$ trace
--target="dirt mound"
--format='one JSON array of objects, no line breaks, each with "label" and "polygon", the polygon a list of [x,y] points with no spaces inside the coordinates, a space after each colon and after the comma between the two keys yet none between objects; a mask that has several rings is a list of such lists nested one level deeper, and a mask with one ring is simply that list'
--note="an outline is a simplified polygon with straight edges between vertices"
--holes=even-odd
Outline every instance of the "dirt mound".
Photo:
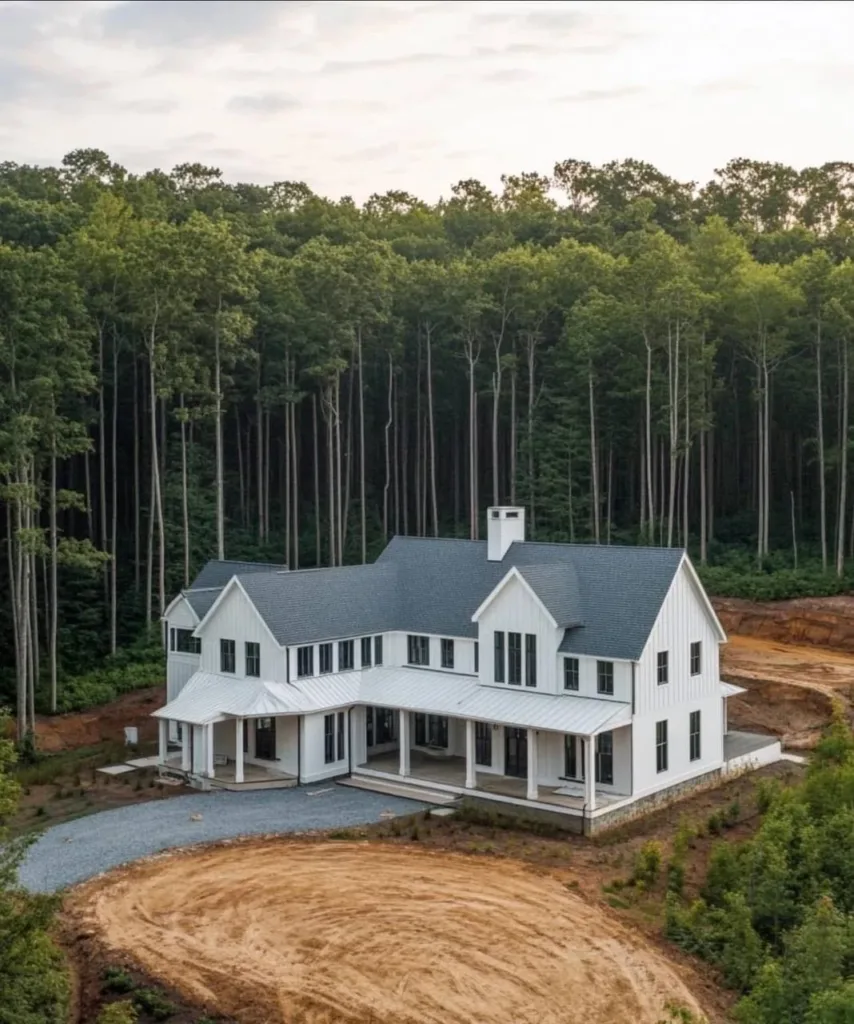
[{"label": "dirt mound", "polygon": [[843,651],[854,652],[854,596],[821,597],[772,602],[755,602],[731,598],[716,598],[712,603],[726,631],[730,634],[750,635],[784,643],[806,644],[832,648]]},{"label": "dirt mound", "polygon": [[124,695],[114,702],[85,711],[53,716],[37,716],[36,727],[37,747],[44,753],[54,753],[95,745],[107,741],[124,742],[124,727],[137,726],[139,733],[140,743],[157,738],[158,722],[149,716],[165,702],[165,687],[159,686],[131,692]]},{"label": "dirt mound", "polygon": [[329,1024],[333,1022],[401,1024],[657,1024],[669,999],[698,1013],[698,1003],[663,955],[600,908],[569,891],[558,873],[537,872],[520,863],[350,842],[346,843],[261,843],[218,848],[150,861],[81,888],[71,899],[71,911],[115,950],[132,957],[154,976],[223,1013],[253,1024]]}]

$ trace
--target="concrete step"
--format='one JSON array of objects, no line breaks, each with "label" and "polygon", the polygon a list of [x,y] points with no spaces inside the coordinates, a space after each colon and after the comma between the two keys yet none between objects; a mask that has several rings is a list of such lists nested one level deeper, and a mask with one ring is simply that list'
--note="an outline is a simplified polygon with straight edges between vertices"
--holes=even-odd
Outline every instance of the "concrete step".
[{"label": "concrete step", "polygon": [[337,781],[339,785],[381,793],[387,795],[410,799],[425,803],[441,806],[449,805],[454,803],[459,799],[456,794],[433,790],[415,785],[394,782],[363,776],[351,776]]}]

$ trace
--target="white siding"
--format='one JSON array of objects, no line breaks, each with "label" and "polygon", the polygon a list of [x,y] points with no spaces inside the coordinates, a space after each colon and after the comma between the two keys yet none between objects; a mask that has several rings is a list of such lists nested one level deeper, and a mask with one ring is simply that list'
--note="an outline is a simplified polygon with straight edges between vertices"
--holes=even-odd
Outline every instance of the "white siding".
[{"label": "white siding", "polygon": [[[561,786],[570,785],[565,776],[565,734],[545,731],[541,730],[538,735],[538,784],[549,786]],[[627,795],[631,793],[631,774],[632,770],[631,755],[632,745],[631,728],[627,726],[613,731],[613,784],[596,784],[597,791]],[[583,785],[580,781],[577,785],[579,794],[583,795]]]},{"label": "white siding", "polygon": [[[430,661],[428,668],[448,672],[471,675],[475,674],[474,663],[475,640],[448,635],[429,634]],[[384,665],[404,667],[408,665],[408,633],[394,631],[385,635],[384,644]],[[443,668],[441,661],[441,641],[443,637],[454,641],[454,669]]]},{"label": "white siding", "polygon": [[[720,767],[723,762],[723,739],[721,705],[722,697],[712,697],[704,700],[673,707],[635,718],[633,725],[634,796],[639,797],[651,792],[672,786]],[[668,721],[668,769],[659,774],[656,760],[656,724],[660,721]],[[690,760],[689,732],[690,714],[699,710],[701,719],[701,757],[695,761]]]},{"label": "white siding", "polygon": [[[624,661],[612,661],[614,690],[613,695],[599,694],[598,689],[598,659],[585,656],[566,654],[559,654],[557,658],[557,675],[558,693],[611,700],[621,703],[630,703],[632,698],[632,663]],[[564,661],[565,657],[575,657],[579,663],[579,689],[575,691],[564,690]],[[600,659],[606,661],[610,659]]]},{"label": "white siding", "polygon": [[301,763],[300,782],[309,783],[346,774],[349,770],[349,731],[347,723],[347,708],[341,710],[345,717],[344,730],[344,744],[343,757],[337,760],[337,744],[336,748],[336,760],[330,764],[325,763],[324,750],[324,719],[326,714],[335,714],[337,730],[337,711],[301,716]]},{"label": "white siding", "polygon": [[269,681],[286,682],[285,654],[283,650],[274,642],[254,607],[238,586],[233,586],[205,624],[202,633],[201,669],[216,673],[220,672],[220,638],[235,640],[235,678],[245,678],[245,642],[257,642],[260,646],[260,664],[261,678]]},{"label": "white siding", "polygon": [[[166,622],[166,665],[167,703],[175,699],[180,693],[188,680],[200,666],[200,655],[172,651],[171,630],[176,629],[194,630],[197,624],[197,619],[186,599],[182,597],[173,607]],[[170,741],[178,741],[178,724],[170,721],[168,733]]]},{"label": "white siding", "polygon": [[[525,667],[524,634],[534,634],[537,638],[537,689],[541,692],[558,693],[555,653],[563,632],[555,628],[541,606],[516,577],[510,579],[481,615],[479,620],[480,650],[480,683],[494,684],[494,633],[499,630],[505,632],[505,652],[508,632],[523,633],[522,674],[522,689],[524,689]],[[505,653],[505,680],[506,676],[506,657]]]}]

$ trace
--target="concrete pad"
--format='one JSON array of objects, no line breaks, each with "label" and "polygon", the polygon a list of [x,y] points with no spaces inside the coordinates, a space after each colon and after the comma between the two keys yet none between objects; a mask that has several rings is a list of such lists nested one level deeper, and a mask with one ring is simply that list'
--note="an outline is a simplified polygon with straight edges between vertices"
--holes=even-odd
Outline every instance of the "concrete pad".
[{"label": "concrete pad", "polygon": [[134,768],[143,768],[156,766],[159,762],[159,758],[157,754],[146,757],[127,760],[126,764]]},{"label": "concrete pad", "polygon": [[135,771],[136,768],[128,764],[107,766],[97,769],[98,772],[113,776]]}]

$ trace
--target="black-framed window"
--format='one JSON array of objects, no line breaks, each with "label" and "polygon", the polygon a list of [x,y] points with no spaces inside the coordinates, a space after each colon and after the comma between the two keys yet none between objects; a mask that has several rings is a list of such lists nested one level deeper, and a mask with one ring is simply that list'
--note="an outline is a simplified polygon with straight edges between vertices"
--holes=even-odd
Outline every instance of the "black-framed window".
[{"label": "black-framed window", "polygon": [[297,677],[303,677],[313,676],[314,672],[314,649],[313,645],[298,647],[297,652]]},{"label": "black-framed window", "polygon": [[536,635],[532,634],[525,634],[525,685],[528,687],[536,687],[537,683],[537,660]]},{"label": "black-framed window", "polygon": [[381,634],[374,637],[374,663],[377,667],[383,664],[383,638]]},{"label": "black-framed window", "polygon": [[596,771],[595,782],[607,785],[613,785],[613,735],[610,731],[596,735],[596,743],[595,754],[596,762],[595,767]]},{"label": "black-framed window", "polygon": [[375,726],[375,741],[378,745],[394,741],[397,737],[397,730],[396,723],[399,715],[392,709],[386,708],[376,708],[374,724]]},{"label": "black-framed window", "polygon": [[322,674],[332,673],[333,669],[333,646],[331,642],[319,644],[318,649],[319,673]]},{"label": "black-framed window", "polygon": [[475,722],[475,763],[478,765],[491,767],[492,763],[492,737],[493,729],[490,723],[480,722]]},{"label": "black-framed window", "polygon": [[335,759],[335,713],[324,715],[324,762],[327,764],[334,763]]},{"label": "black-framed window", "polygon": [[494,681],[498,683],[504,683],[506,678],[505,673],[505,635],[503,631],[495,631],[494,636]]},{"label": "black-framed window", "polygon": [[170,629],[171,650],[177,653],[197,654],[201,654],[201,638],[193,637],[193,631],[189,629],[179,628]]},{"label": "black-framed window", "polygon": [[584,741],[579,737],[569,734],[565,736],[565,776],[570,779],[583,781],[585,773],[584,754]]},{"label": "black-framed window", "polygon": [[247,677],[260,677],[260,643],[254,642],[245,642],[245,673]]},{"label": "black-framed window", "polygon": [[234,673],[236,670],[236,645],[233,639],[220,638],[220,671],[226,673]]},{"label": "black-framed window", "polygon": [[701,641],[697,641],[690,644],[690,673],[692,676],[701,674],[702,668],[702,645]]},{"label": "black-framed window", "polygon": [[610,661],[597,661],[597,691],[599,694],[614,695],[614,664]]},{"label": "black-framed window", "polygon": [[701,712],[698,710],[690,713],[689,720],[689,752],[690,760],[693,761],[700,759],[701,755]]},{"label": "black-framed window", "polygon": [[475,641],[474,644],[474,672],[477,673],[479,672],[479,642]]},{"label": "black-framed window", "polygon": [[453,639],[442,638],[440,642],[441,652],[441,667],[453,669],[455,657],[454,644]]},{"label": "black-framed window", "polygon": [[352,670],[354,667],[354,640],[344,640],[338,642],[338,672]]},{"label": "black-framed window", "polygon": [[659,651],[657,654],[657,681],[658,685],[668,684],[669,680],[669,658],[668,651]]},{"label": "black-framed window", "polygon": [[417,712],[414,716],[414,741],[416,746],[426,746],[426,714]]},{"label": "black-framed window", "polygon": [[345,712],[337,712],[337,758],[340,762],[345,756]]},{"label": "black-framed window", "polygon": [[408,663],[414,665],[421,666],[425,666],[429,665],[429,637],[421,635],[408,635],[407,639],[408,647]]},{"label": "black-framed window", "polygon": [[564,657],[563,661],[564,673],[564,689],[570,691],[578,691],[580,687],[580,682],[579,659],[574,657]]},{"label": "black-framed window", "polygon": [[656,769],[657,773],[667,772],[668,768],[668,722],[665,720],[656,723]]},{"label": "black-framed window", "polygon": [[448,745],[448,716],[428,715],[426,725],[426,738],[428,746],[447,749]]},{"label": "black-framed window", "polygon": [[507,680],[510,685],[521,685],[522,679],[522,633],[508,632],[508,673]]},{"label": "black-framed window", "polygon": [[372,641],[373,637],[363,637],[360,642],[361,666],[363,668],[370,667],[372,663],[372,649],[373,645]]}]

